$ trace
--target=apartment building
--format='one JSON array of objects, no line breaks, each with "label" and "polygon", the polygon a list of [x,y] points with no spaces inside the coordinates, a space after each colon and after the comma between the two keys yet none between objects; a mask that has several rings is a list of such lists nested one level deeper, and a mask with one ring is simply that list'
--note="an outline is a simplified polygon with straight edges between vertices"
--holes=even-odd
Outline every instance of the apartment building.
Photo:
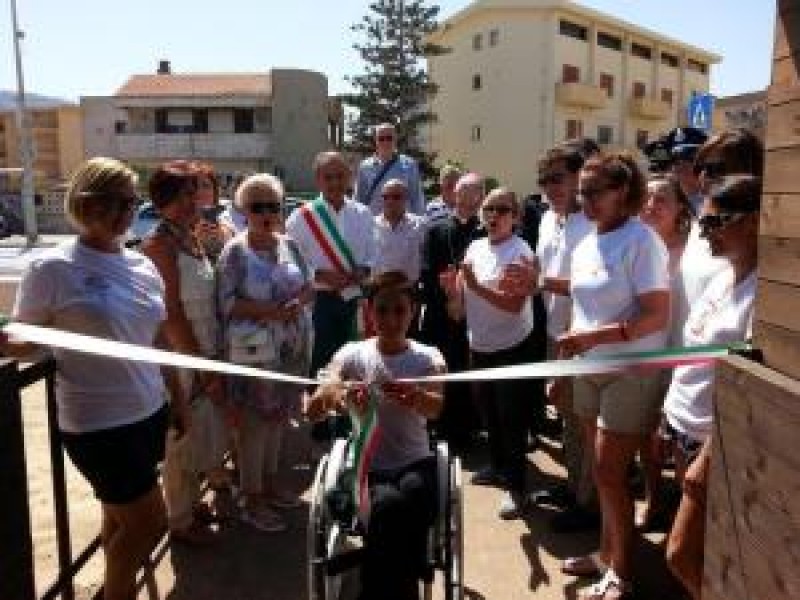
[{"label": "apartment building", "polygon": [[311,163],[316,153],[329,146],[329,131],[332,111],[329,102],[326,76],[316,72],[293,69],[273,69],[267,73],[251,74],[224,73],[220,74],[173,73],[168,61],[161,61],[157,73],[133,76],[111,97],[82,97],[86,155],[111,155],[147,172],[166,160],[177,159],[203,160],[211,163],[223,179],[241,172],[253,171],[274,173],[282,177],[290,189],[312,189]]},{"label": "apartment building", "polygon": [[[65,180],[83,158],[81,111],[77,105],[65,104],[56,106],[32,108],[28,110],[34,147],[34,172],[38,184],[46,186]],[[21,162],[19,142],[20,138],[14,109],[0,111],[0,168],[21,168]],[[18,183],[8,178],[3,178],[7,187],[18,187]]]},{"label": "apartment building", "polygon": [[428,141],[441,162],[454,160],[474,170],[493,176],[519,193],[536,192],[536,160],[548,148],[562,140],[588,135],[604,146],[636,151],[656,135],[685,122],[686,105],[693,92],[707,92],[711,66],[721,60],[717,55],[566,0],[477,0],[445,21],[430,40],[451,50],[428,60],[429,74],[439,88],[431,103],[437,119],[431,126]]}]

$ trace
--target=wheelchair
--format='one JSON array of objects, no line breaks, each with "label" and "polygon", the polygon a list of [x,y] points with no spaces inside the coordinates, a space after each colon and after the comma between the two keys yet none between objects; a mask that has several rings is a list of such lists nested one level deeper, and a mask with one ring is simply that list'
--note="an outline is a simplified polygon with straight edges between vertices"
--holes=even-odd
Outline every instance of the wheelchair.
[{"label": "wheelchair", "polygon": [[[360,526],[353,507],[347,506],[350,493],[342,486],[353,466],[349,462],[349,439],[336,439],[330,452],[321,459],[316,470],[310,503],[307,544],[309,600],[343,600],[350,597],[349,592],[353,579],[348,577],[359,564],[359,551],[363,546]],[[437,571],[441,572],[445,600],[463,600],[463,497],[461,463],[459,457],[451,455],[445,442],[432,443],[437,463],[438,515],[428,534],[426,567],[420,575],[423,598],[431,600]]]}]

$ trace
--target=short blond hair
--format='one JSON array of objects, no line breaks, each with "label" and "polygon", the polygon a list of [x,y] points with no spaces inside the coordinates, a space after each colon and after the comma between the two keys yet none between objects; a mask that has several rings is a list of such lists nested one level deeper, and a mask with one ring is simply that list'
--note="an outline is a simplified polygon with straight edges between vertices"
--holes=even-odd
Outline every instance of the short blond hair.
[{"label": "short blond hair", "polygon": [[282,201],[284,197],[284,187],[282,183],[276,176],[266,173],[259,173],[247,177],[240,183],[236,190],[234,198],[234,204],[239,210],[243,210],[245,201],[250,194],[255,191],[265,191],[275,196],[277,200]]},{"label": "short blond hair", "polygon": [[88,215],[93,207],[101,206],[110,211],[111,207],[109,201],[123,188],[127,186],[135,188],[138,182],[138,176],[132,169],[116,159],[104,157],[95,157],[84,162],[74,171],[69,181],[65,196],[65,214],[72,223],[79,228],[88,224]]}]

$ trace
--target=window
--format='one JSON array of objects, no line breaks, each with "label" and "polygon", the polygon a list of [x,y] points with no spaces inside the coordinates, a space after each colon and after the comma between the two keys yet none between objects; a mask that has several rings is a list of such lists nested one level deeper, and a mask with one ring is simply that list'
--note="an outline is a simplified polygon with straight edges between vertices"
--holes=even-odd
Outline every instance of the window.
[{"label": "window", "polygon": [[598,144],[603,145],[607,145],[613,143],[613,127],[609,126],[600,125],[597,129],[597,140]]},{"label": "window", "polygon": [[482,46],[483,38],[482,34],[478,33],[473,36],[472,44],[473,50],[477,51],[482,49]]},{"label": "window", "polygon": [[647,130],[636,130],[636,144],[639,149],[643,149],[646,145],[648,141],[649,134]]},{"label": "window", "polygon": [[580,40],[586,41],[588,36],[587,33],[588,32],[587,28],[578,24],[562,19],[559,23],[559,33],[562,35],[574,38]]},{"label": "window", "polygon": [[562,83],[576,83],[580,81],[580,69],[577,67],[572,65],[564,64],[562,68]]},{"label": "window", "polygon": [[254,111],[250,108],[246,108],[242,109],[234,109],[234,133],[253,133],[254,129]]},{"label": "window", "polygon": [[583,136],[583,125],[582,121],[574,119],[568,119],[566,122],[566,132],[565,139],[572,139],[579,138]]},{"label": "window", "polygon": [[704,74],[706,74],[708,69],[706,64],[696,60],[692,59],[687,59],[687,69],[693,71]]},{"label": "window", "polygon": [[618,51],[622,51],[622,41],[620,37],[608,33],[602,32],[598,32],[597,37],[597,45],[603,47],[613,50]]},{"label": "window", "polygon": [[472,89],[475,90],[480,90],[482,86],[481,74],[474,74],[472,80]]},{"label": "window", "polygon": [[114,124],[114,130],[116,134],[125,134],[126,132],[127,123],[125,121],[121,120],[117,120]]},{"label": "window", "polygon": [[646,83],[639,81],[635,81],[633,84],[633,98],[644,98],[646,95]]},{"label": "window", "polygon": [[679,60],[677,56],[673,54],[665,52],[661,52],[661,63],[666,66],[677,68],[679,64]]},{"label": "window", "polygon": [[633,42],[631,45],[630,51],[631,55],[647,60],[651,60],[652,56],[652,49],[647,46]]},{"label": "window", "polygon": [[601,88],[607,91],[606,92],[608,97],[611,98],[614,96],[614,76],[610,74],[606,73],[601,73],[599,83]]},{"label": "window", "polygon": [[204,109],[195,109],[193,112],[193,133],[208,133],[208,111]]},{"label": "window", "polygon": [[497,46],[499,42],[499,31],[498,29],[494,29],[490,31],[489,36],[489,45],[493,47],[493,46]]},{"label": "window", "polygon": [[476,142],[481,140],[481,128],[479,125],[475,125],[472,127],[471,136],[471,141]]},{"label": "window", "polygon": [[666,103],[672,106],[674,98],[674,94],[673,90],[664,87],[661,91],[661,98],[662,102]]}]

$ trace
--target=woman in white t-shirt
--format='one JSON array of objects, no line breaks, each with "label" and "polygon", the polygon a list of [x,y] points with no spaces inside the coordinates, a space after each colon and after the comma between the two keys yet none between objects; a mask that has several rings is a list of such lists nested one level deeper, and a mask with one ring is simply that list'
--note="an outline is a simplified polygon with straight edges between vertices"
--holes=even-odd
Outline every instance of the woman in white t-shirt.
[{"label": "woman in white t-shirt", "polygon": [[[481,207],[482,218],[487,230],[487,237],[472,242],[466,251],[457,285],[463,291],[463,299],[473,368],[487,368],[531,362],[535,355],[531,294],[502,291],[499,284],[508,265],[533,258],[533,252],[525,241],[512,232],[520,213],[520,206],[514,193],[504,188],[498,188],[488,194]],[[473,481],[480,484],[504,484],[508,491],[498,512],[503,519],[519,518],[526,502],[526,457],[528,425],[531,412],[525,382],[520,380],[481,383],[481,396],[486,412],[490,451],[490,466],[477,473]]]},{"label": "woman in white t-shirt", "polygon": [[[595,223],[596,229],[579,243],[573,254],[568,290],[573,300],[571,330],[558,340],[564,356],[600,356],[624,352],[652,350],[664,347],[669,316],[668,253],[658,235],[636,217],[644,200],[644,177],[633,159],[627,154],[611,154],[589,159],[579,175],[579,193],[586,216]],[[604,578],[579,597],[594,600],[625,597],[630,593],[631,559],[633,523],[633,502],[628,488],[627,468],[645,437],[651,434],[657,424],[660,412],[660,400],[656,374],[620,374],[574,378],[574,410],[583,421],[587,447],[595,449],[595,480],[601,507],[603,529],[599,553],[565,560],[563,572],[578,575],[593,575],[605,570]]]},{"label": "woman in white t-shirt", "polygon": [[[640,215],[641,220],[655,231],[665,244],[669,256],[668,269],[671,287],[671,302],[670,323],[666,344],[669,348],[682,346],[681,332],[683,323],[678,322],[676,311],[678,303],[674,301],[676,294],[676,289],[680,284],[679,269],[687,244],[687,240],[694,218],[693,208],[676,177],[668,175],[658,175],[648,179],[646,200]],[[659,525],[668,518],[660,500],[663,439],[663,430],[654,432],[641,448],[641,455],[646,479],[645,508],[637,522],[645,531]],[[665,393],[671,377],[671,370],[663,370],[661,377],[661,396]]]},{"label": "woman in white t-shirt", "polygon": [[[709,193],[699,223],[702,237],[707,240],[713,256],[724,258],[732,268],[718,273],[693,305],[683,330],[683,345],[725,344],[744,341],[750,337],[757,280],[756,274],[758,229],[761,192],[760,179],[749,175],[725,176]],[[699,598],[702,578],[706,481],[709,457],[708,446],[713,424],[714,364],[676,366],[666,397],[664,410],[669,429],[675,442],[676,473],[683,484],[684,495],[667,544],[668,563],[675,574],[682,581],[693,598]]]},{"label": "woman in white t-shirt", "polygon": [[[57,369],[56,397],[60,438],[71,460],[89,482],[102,506],[102,538],[105,560],[104,596],[107,600],[133,598],[136,573],[160,537],[165,524],[165,510],[156,468],[163,456],[168,417],[162,376],[157,365],[94,356],[53,348]],[[137,208],[136,174],[117,160],[96,157],[81,165],[73,175],[65,196],[66,214],[79,233],[77,237],[31,261],[20,283],[13,312],[15,320],[150,347],[160,335],[165,317],[164,285],[154,265],[146,257],[124,248],[121,242]],[[170,378],[174,421],[182,433],[188,424],[187,409],[176,379]],[[0,333],[0,349],[9,354],[22,357],[32,350],[31,344],[10,341]]]}]

